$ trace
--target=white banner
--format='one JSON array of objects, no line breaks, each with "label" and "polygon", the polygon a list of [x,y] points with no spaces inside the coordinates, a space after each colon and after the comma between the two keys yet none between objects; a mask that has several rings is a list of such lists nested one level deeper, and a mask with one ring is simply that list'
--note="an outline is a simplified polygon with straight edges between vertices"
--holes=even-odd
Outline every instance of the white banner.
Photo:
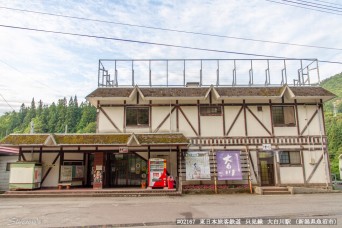
[{"label": "white banner", "polygon": [[211,178],[210,173],[209,152],[207,151],[190,151],[192,152],[187,152],[185,162],[186,160],[186,180],[210,180]]}]

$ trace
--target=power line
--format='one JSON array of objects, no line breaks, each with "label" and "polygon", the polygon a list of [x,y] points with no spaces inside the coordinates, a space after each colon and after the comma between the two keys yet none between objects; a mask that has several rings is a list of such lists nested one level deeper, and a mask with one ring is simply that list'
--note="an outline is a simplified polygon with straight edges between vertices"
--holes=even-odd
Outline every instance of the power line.
[{"label": "power line", "polygon": [[326,11],[312,8],[300,6],[298,5],[288,4],[290,3],[279,2],[271,0],[264,0],[266,1],[279,4],[290,6],[298,8],[307,9],[315,11],[327,13],[336,15],[340,15],[341,16],[342,14],[335,13],[330,11]]},{"label": "power line", "polygon": [[[309,1],[304,1],[304,0],[301,2],[305,2],[316,5],[327,7],[335,9],[342,9],[342,7],[334,6],[329,5],[325,4],[318,3],[314,1],[315,2]],[[320,2],[319,0],[318,2]]]},{"label": "power line", "polygon": [[217,34],[205,33],[197,32],[182,30],[173,29],[158,27],[149,26],[133,24],[119,22],[103,20],[72,16],[59,14],[50,13],[37,11],[27,10],[0,6],[0,9],[3,9],[16,11],[32,13],[44,15],[74,19],[89,21],[97,22],[101,23],[114,24],[125,26],[135,27],[149,29],[165,31],[181,33],[188,34],[205,36],[223,38],[240,40],[247,41],[267,43],[277,44],[282,45],[286,45],[303,47],[323,49],[332,50],[342,50],[342,48],[338,48],[322,46],[292,43],[276,41],[265,40],[248,38],[231,36],[221,35]]},{"label": "power line", "polygon": [[[322,4],[309,2],[304,0],[298,1],[284,0],[282,0],[280,1],[292,3],[300,5],[308,6],[314,8],[322,9],[332,11],[338,12],[338,13],[342,12],[338,7],[334,7],[325,5]],[[321,7],[322,6],[324,7]]]},{"label": "power line", "polygon": [[3,96],[1,93],[0,95],[2,98],[10,108],[14,111],[16,110],[7,102],[7,101]]},{"label": "power line", "polygon": [[342,4],[334,3],[320,0],[315,0],[313,1],[320,2],[328,4],[335,5],[342,6]]},{"label": "power line", "polygon": [[[260,54],[250,53],[237,52],[231,51],[227,51],[214,49],[202,48],[187,46],[169,44],[152,42],[143,41],[127,39],[124,39],[112,37],[97,36],[93,35],[83,34],[64,32],[48,30],[30,28],[26,27],[20,27],[16,26],[4,25],[0,24],[0,27],[15,29],[26,30],[31,31],[48,33],[66,35],[76,36],[81,37],[111,40],[134,43],[152,45],[170,47],[176,48],[180,48],[194,50],[223,53],[230,54],[243,55],[257,57],[273,58],[282,59],[295,59],[297,58],[292,58],[277,56]],[[330,63],[342,64],[342,62],[325,61],[323,62]]]}]

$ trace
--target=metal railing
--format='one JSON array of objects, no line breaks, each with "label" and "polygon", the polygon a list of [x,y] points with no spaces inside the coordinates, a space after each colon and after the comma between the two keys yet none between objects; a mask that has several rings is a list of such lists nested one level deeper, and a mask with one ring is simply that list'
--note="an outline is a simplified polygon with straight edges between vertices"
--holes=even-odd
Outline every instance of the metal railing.
[{"label": "metal railing", "polygon": [[317,59],[100,59],[98,67],[98,87],[138,86],[155,87],[184,87],[190,82],[196,82],[200,86],[280,86],[293,82],[293,86],[305,86],[318,85],[320,81],[318,62]]}]

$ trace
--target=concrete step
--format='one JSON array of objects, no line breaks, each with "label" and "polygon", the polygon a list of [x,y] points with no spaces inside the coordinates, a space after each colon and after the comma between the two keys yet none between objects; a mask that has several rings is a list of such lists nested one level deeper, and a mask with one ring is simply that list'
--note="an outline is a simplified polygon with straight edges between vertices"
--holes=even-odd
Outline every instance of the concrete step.
[{"label": "concrete step", "polygon": [[292,194],[288,191],[265,191],[264,190],[263,195],[279,195]]},{"label": "concrete step", "polygon": [[71,190],[67,190],[63,189],[65,190],[49,190],[51,191],[45,190],[40,190],[34,191],[36,190],[28,191],[8,191],[3,194],[8,195],[13,195],[11,194],[18,195],[22,195],[20,194],[26,195],[30,195],[30,194],[34,195],[38,195],[42,194],[46,195],[51,194],[153,194],[158,193],[165,194],[174,193],[178,191],[176,189],[172,190],[143,190],[139,191],[135,190],[111,190],[113,191],[107,190],[102,191],[100,190],[95,190],[97,191],[89,190],[84,191]]},{"label": "concrete step", "polygon": [[0,194],[0,198],[30,198],[51,197],[143,197],[164,196],[181,196],[181,192],[172,192],[168,193],[77,193],[72,194],[68,193],[60,194],[61,193],[51,194],[4,194]]},{"label": "concrete step", "polygon": [[288,188],[286,187],[262,187],[263,191],[288,191]]}]

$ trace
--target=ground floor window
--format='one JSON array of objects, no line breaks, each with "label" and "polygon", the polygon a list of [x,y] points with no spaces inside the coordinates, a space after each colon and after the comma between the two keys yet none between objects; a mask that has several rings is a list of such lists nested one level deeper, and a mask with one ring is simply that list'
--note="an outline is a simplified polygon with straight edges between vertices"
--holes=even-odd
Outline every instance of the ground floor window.
[{"label": "ground floor window", "polygon": [[301,163],[300,152],[298,151],[281,151],[279,157],[280,155],[280,164],[285,165],[300,165]]}]

